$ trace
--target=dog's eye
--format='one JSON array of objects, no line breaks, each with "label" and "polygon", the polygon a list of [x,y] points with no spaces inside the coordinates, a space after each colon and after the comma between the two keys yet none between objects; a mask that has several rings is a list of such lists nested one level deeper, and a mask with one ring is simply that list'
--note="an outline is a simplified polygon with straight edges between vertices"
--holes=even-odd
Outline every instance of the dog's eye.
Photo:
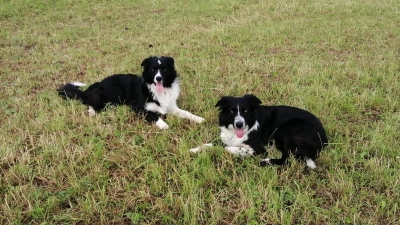
[{"label": "dog's eye", "polygon": [[249,110],[245,109],[244,108],[243,113],[247,113],[248,111]]},{"label": "dog's eye", "polygon": [[234,110],[230,110],[230,113],[234,114],[236,112]]}]

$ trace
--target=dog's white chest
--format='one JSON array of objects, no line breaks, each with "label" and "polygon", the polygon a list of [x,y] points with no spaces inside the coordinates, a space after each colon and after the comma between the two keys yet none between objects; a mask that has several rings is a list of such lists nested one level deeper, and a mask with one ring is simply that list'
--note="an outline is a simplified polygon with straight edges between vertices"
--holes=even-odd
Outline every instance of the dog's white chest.
[{"label": "dog's white chest", "polygon": [[150,85],[148,86],[149,90],[153,93],[153,100],[158,101],[159,105],[155,103],[151,102],[146,104],[145,108],[149,111],[157,112],[161,114],[165,114],[171,110],[169,109],[172,109],[176,107],[176,102],[178,98],[180,93],[180,89],[179,84],[178,82],[174,82],[171,88],[164,88],[164,91],[161,93],[157,93],[157,92],[154,85]]},{"label": "dog's white chest", "polygon": [[158,101],[163,108],[168,109],[168,108],[171,104],[175,104],[178,98],[180,93],[180,89],[178,84],[174,83],[171,88],[165,88],[163,92],[162,93],[158,93],[152,90],[154,94],[152,99]]},{"label": "dog's white chest", "polygon": [[248,139],[248,135],[246,132],[242,138],[238,138],[235,133],[235,130],[232,125],[228,125],[230,126],[228,128],[224,127],[219,127],[221,128],[221,132],[220,136],[223,143],[228,146],[233,146],[238,147],[243,145],[244,144],[242,143]]},{"label": "dog's white chest", "polygon": [[221,132],[220,136],[223,143],[228,146],[234,146],[238,147],[240,146],[244,146],[243,142],[247,141],[249,137],[248,135],[253,131],[255,131],[258,129],[259,125],[259,123],[257,122],[249,129],[246,125],[245,132],[242,138],[239,138],[236,136],[235,129],[231,123],[227,128],[223,126],[221,128],[220,126]]},{"label": "dog's white chest", "polygon": [[243,143],[248,139],[248,135],[246,132],[245,134],[242,138],[238,138],[235,133],[233,126],[231,126],[227,127],[229,128],[221,127],[221,135],[220,135],[222,142],[226,145],[225,149],[232,154],[239,156],[243,156],[243,157],[252,155],[254,154],[254,150],[249,146]]},{"label": "dog's white chest", "polygon": [[257,130],[259,126],[259,122],[257,122],[249,129],[247,125],[245,128],[245,132],[242,138],[238,138],[236,134],[235,129],[232,124],[227,127],[229,128],[223,127],[225,126],[220,127],[221,131],[220,137],[222,141],[226,146],[225,149],[229,152],[235,155],[244,156],[254,155],[254,150],[248,145],[244,144],[245,141],[249,139],[249,134],[253,131]]}]

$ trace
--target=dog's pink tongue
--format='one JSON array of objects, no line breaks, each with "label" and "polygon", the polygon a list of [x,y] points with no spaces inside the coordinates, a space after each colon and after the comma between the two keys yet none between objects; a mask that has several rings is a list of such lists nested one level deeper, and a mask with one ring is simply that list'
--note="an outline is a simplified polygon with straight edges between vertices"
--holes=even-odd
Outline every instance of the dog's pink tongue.
[{"label": "dog's pink tongue", "polygon": [[157,82],[156,85],[156,90],[158,93],[162,93],[164,88],[162,83],[161,82]]},{"label": "dog's pink tongue", "polygon": [[238,138],[242,138],[244,135],[244,129],[236,129],[236,135]]}]

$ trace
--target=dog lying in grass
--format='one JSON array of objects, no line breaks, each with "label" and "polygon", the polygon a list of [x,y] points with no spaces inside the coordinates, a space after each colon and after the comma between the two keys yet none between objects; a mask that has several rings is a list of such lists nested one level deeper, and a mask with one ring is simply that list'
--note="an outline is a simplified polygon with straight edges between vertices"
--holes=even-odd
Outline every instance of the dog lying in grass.
[{"label": "dog lying in grass", "polygon": [[[259,154],[266,154],[265,146],[275,144],[276,148],[282,153],[282,157],[278,159],[274,159],[266,158],[260,162],[260,166],[273,165],[284,165],[288,163],[288,159],[290,155],[299,160],[305,161],[308,167],[312,169],[316,168],[315,161],[320,151],[327,145],[328,141],[323,125],[314,115],[307,111],[298,108],[287,106],[263,106],[261,101],[254,95],[246,95],[242,97],[233,97],[229,96],[223,97],[218,101],[216,105],[219,109],[219,124],[221,131],[220,137],[227,151],[235,155],[244,156]],[[210,143],[196,148],[190,149],[191,152],[198,152],[202,149],[214,145]]]},{"label": "dog lying in grass", "polygon": [[89,106],[89,115],[93,116],[97,112],[103,110],[107,104],[118,105],[127,105],[136,112],[145,114],[145,119],[150,122],[155,122],[156,126],[161,129],[168,129],[168,124],[158,116],[169,113],[200,123],[204,121],[204,119],[189,112],[178,108],[177,102],[180,92],[180,86],[177,73],[174,64],[174,59],[170,57],[150,57],[143,60],[141,65],[144,69],[141,77],[133,74],[115,74],[91,85],[84,91],[80,90],[79,87],[87,85],[82,83],[70,83],[65,85],[58,90],[59,95],[65,98],[80,100],[84,104]]}]

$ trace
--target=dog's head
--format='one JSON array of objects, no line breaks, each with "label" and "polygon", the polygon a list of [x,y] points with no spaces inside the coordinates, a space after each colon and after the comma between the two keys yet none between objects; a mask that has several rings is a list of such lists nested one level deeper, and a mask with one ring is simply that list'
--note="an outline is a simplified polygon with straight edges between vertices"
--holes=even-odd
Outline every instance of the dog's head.
[{"label": "dog's head", "polygon": [[246,95],[242,97],[236,97],[226,96],[221,98],[214,107],[219,107],[220,112],[219,115],[219,123],[220,127],[225,127],[228,129],[234,129],[235,134],[238,138],[242,138],[244,134],[256,124],[257,120],[257,109],[262,102],[258,98],[253,95]]},{"label": "dog's head", "polygon": [[144,68],[142,76],[144,77],[145,81],[148,85],[154,85],[156,92],[163,93],[164,87],[168,88],[171,87],[177,77],[177,73],[175,69],[174,63],[174,59],[171,57],[153,57],[155,56],[144,59],[141,65]]}]

